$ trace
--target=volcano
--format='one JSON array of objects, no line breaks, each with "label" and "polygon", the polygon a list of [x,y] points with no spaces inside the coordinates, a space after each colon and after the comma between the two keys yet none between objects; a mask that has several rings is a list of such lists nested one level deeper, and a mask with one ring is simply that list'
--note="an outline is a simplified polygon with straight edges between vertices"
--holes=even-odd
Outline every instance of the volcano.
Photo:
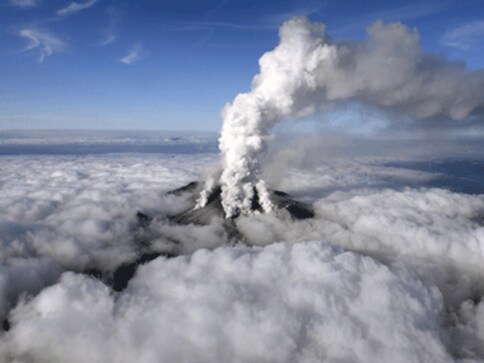
[{"label": "volcano", "polygon": [[[221,185],[214,187],[208,197],[206,204],[201,208],[195,208],[195,202],[192,208],[176,215],[170,217],[171,221],[178,224],[188,224],[205,225],[210,224],[213,218],[227,218],[223,208],[221,198],[222,192]],[[286,214],[291,218],[297,220],[305,219],[314,217],[314,211],[308,204],[300,202],[290,197],[287,193],[276,190],[269,190],[270,199],[275,208],[275,214]],[[191,193],[194,201],[200,192],[201,187],[201,183],[193,181],[182,187],[169,192],[171,194],[179,195],[183,193]],[[264,212],[259,200],[259,196],[256,188],[254,188],[253,199],[252,197],[250,211],[254,214],[260,214]],[[238,219],[241,214],[236,214],[227,219],[232,220]]]},{"label": "volcano", "polygon": [[[179,188],[169,191],[168,194],[181,195],[188,193],[192,203],[190,208],[180,213],[170,216],[165,216],[170,224],[179,225],[208,225],[217,220],[223,220],[223,226],[228,236],[229,240],[246,241],[245,236],[238,230],[236,221],[240,214],[227,217],[222,205],[222,189],[220,185],[213,188],[208,197],[206,204],[199,209],[196,202],[204,183],[193,181]],[[134,275],[139,265],[144,264],[162,255],[166,257],[172,257],[176,254],[154,252],[150,250],[148,240],[157,238],[157,235],[153,235],[150,226],[152,222],[157,216],[149,215],[138,211],[136,215],[138,228],[138,233],[141,238],[137,241],[139,251],[139,255],[137,259],[119,266],[114,273],[104,274],[99,270],[88,271],[90,275],[100,278],[108,284],[112,286],[115,291],[121,291],[125,289],[129,281]],[[315,217],[314,211],[311,206],[291,198],[287,193],[275,190],[269,190],[269,196],[274,209],[272,213],[283,218],[289,218],[293,220],[301,220]],[[250,213],[259,214],[265,213],[260,203],[257,190],[255,187],[252,199]],[[172,241],[177,243],[180,241]]]}]

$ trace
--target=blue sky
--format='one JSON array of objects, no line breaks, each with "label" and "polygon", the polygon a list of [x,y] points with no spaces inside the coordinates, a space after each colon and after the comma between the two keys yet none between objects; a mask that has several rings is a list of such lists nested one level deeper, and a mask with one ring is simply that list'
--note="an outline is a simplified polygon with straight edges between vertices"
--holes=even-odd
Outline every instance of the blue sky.
[{"label": "blue sky", "polygon": [[249,91],[251,79],[258,70],[258,58],[277,44],[277,30],[283,21],[293,16],[303,15],[327,25],[327,30],[334,40],[357,39],[364,37],[366,27],[375,20],[398,21],[419,29],[424,50],[446,56],[449,60],[464,61],[470,69],[484,69],[484,0],[454,1],[319,1],[308,0],[292,1],[240,0],[211,1],[189,0],[140,0],[136,1],[92,0],[67,1],[57,0],[1,0],[0,5],[0,129],[143,129],[218,130],[221,124],[220,109],[240,92]]}]

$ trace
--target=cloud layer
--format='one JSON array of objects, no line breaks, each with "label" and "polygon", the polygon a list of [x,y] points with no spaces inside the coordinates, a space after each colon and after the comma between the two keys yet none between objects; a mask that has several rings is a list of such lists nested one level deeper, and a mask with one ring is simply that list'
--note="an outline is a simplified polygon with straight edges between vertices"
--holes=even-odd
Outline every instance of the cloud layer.
[{"label": "cloud layer", "polygon": [[159,213],[173,212],[185,207],[182,198],[174,206],[169,196],[164,196],[162,190],[169,190],[198,177],[203,167],[213,157],[169,156],[161,160],[148,155],[144,157],[106,157],[102,159],[57,156],[40,158],[20,157],[2,158],[2,193],[0,199],[0,208],[3,212],[0,221],[0,257],[3,264],[0,270],[3,292],[0,297],[0,318],[4,317],[10,305],[15,302],[19,294],[25,291],[35,293],[41,288],[53,282],[63,270],[84,271],[90,269],[111,272],[123,262],[134,260],[138,253],[135,241],[136,235],[133,230],[136,224],[135,216],[136,210],[150,210]]},{"label": "cloud layer", "polygon": [[[203,176],[219,160],[216,154],[177,154],[21,155],[1,156],[0,223],[0,317],[9,319],[10,331],[0,333],[0,361],[154,361],[229,361],[238,362],[343,360],[348,362],[383,361],[483,362],[483,296],[484,194],[470,195],[448,190],[424,187],[442,176],[441,172],[417,170],[396,165],[391,161],[418,160],[415,154],[390,153],[374,140],[370,142],[380,151],[376,157],[360,150],[348,155],[327,143],[324,153],[290,147],[304,158],[303,163],[279,149],[266,158],[267,181],[315,207],[315,219],[295,222],[283,214],[254,215],[237,219],[237,226],[245,235],[245,244],[229,239],[222,218],[207,226],[182,226],[169,223],[166,216],[188,209],[194,201],[187,195],[166,195],[167,191]],[[48,143],[52,149],[70,142],[126,143],[139,142],[146,137],[140,134],[93,137],[80,132],[69,138],[64,134],[33,133],[30,138],[16,132],[0,146],[15,142],[21,149],[31,143]],[[139,240],[144,251],[179,255],[174,258],[161,257],[140,267],[124,292],[114,292],[107,284],[85,273],[94,269],[107,275],[125,262],[131,262],[141,254]],[[137,209],[155,217],[150,228],[140,232],[135,216]],[[441,152],[429,153],[420,156],[444,157]],[[193,144],[187,151],[196,150],[197,138],[191,138]],[[164,142],[174,141],[171,134]]]},{"label": "cloud layer", "polygon": [[4,348],[11,358],[33,358],[38,362],[64,361],[75,362],[95,361],[144,362],[172,361],[225,362],[303,362],[326,361],[367,362],[452,361],[443,343],[439,321],[441,303],[438,291],[404,270],[393,271],[371,259],[317,242],[292,245],[276,244],[265,248],[231,247],[220,248],[210,252],[201,249],[190,256],[168,259],[160,258],[141,268],[125,292],[115,298],[101,282],[71,273],[64,274],[58,284],[45,290],[31,301],[16,308],[12,315],[14,327],[6,337]]}]

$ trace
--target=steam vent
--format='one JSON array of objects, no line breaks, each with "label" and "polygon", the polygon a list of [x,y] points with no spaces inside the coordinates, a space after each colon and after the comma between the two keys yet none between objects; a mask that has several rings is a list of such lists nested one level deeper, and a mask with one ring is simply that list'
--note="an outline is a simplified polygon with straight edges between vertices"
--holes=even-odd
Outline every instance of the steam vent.
[{"label": "steam vent", "polygon": [[[192,208],[177,215],[171,217],[172,222],[180,224],[193,224],[204,225],[209,224],[214,217],[222,218],[226,218],[221,199],[221,186],[216,186],[210,193],[206,204],[204,207],[196,209],[194,204]],[[270,194],[270,200],[279,212],[286,211],[290,217],[297,220],[310,218],[314,217],[314,213],[311,207],[304,203],[292,199],[288,194],[281,191],[273,190],[269,190]],[[193,182],[170,192],[171,194],[192,193],[194,202],[199,193],[201,188],[201,183],[197,182]],[[259,196],[256,188],[254,188],[254,195],[251,202],[251,212],[256,213],[264,213],[259,201]],[[235,215],[230,218],[235,220],[240,215]]]}]

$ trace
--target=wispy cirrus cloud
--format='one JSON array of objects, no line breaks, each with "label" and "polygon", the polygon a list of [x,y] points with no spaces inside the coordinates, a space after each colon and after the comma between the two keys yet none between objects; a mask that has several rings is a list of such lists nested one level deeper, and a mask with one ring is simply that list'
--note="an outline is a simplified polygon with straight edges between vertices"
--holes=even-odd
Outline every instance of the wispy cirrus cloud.
[{"label": "wispy cirrus cloud", "polygon": [[77,2],[72,2],[67,6],[58,10],[56,14],[60,16],[68,16],[89,8],[96,4],[98,0],[88,0],[86,1],[81,3]]},{"label": "wispy cirrus cloud", "polygon": [[117,37],[116,33],[115,33],[114,29],[110,28],[106,31],[106,32],[103,39],[97,44],[95,45],[100,46],[105,46],[110,44],[116,41]]},{"label": "wispy cirrus cloud", "polygon": [[133,45],[131,49],[128,52],[128,54],[118,60],[121,62],[127,65],[131,65],[144,58],[143,57],[142,53],[143,51],[140,43],[136,43],[138,44]]},{"label": "wispy cirrus cloud", "polygon": [[457,48],[463,50],[469,50],[476,44],[484,39],[484,19],[479,21],[474,21],[463,25],[453,29],[444,34],[441,39],[440,43],[445,46]]},{"label": "wispy cirrus cloud", "polygon": [[226,22],[216,21],[178,21],[173,23],[174,27],[170,30],[181,31],[196,31],[201,30],[224,29],[231,30],[250,31],[271,30],[278,29],[278,27],[274,25],[270,25],[264,24],[260,25],[254,24],[242,24]]},{"label": "wispy cirrus cloud", "polygon": [[25,52],[32,51],[36,51],[39,53],[38,57],[38,61],[41,62],[47,57],[57,52],[61,52],[65,47],[65,43],[60,39],[54,35],[46,31],[33,28],[24,28],[19,31],[18,35],[28,41],[28,43],[22,51]]},{"label": "wispy cirrus cloud", "polygon": [[113,7],[108,9],[108,13],[109,19],[107,26],[103,32],[101,40],[97,43],[93,45],[97,46],[105,46],[110,44],[116,41],[118,36],[117,32],[120,19],[120,15],[118,10]]},{"label": "wispy cirrus cloud", "polygon": [[36,6],[38,2],[38,0],[10,0],[8,1],[10,5],[21,8],[31,8]]}]

